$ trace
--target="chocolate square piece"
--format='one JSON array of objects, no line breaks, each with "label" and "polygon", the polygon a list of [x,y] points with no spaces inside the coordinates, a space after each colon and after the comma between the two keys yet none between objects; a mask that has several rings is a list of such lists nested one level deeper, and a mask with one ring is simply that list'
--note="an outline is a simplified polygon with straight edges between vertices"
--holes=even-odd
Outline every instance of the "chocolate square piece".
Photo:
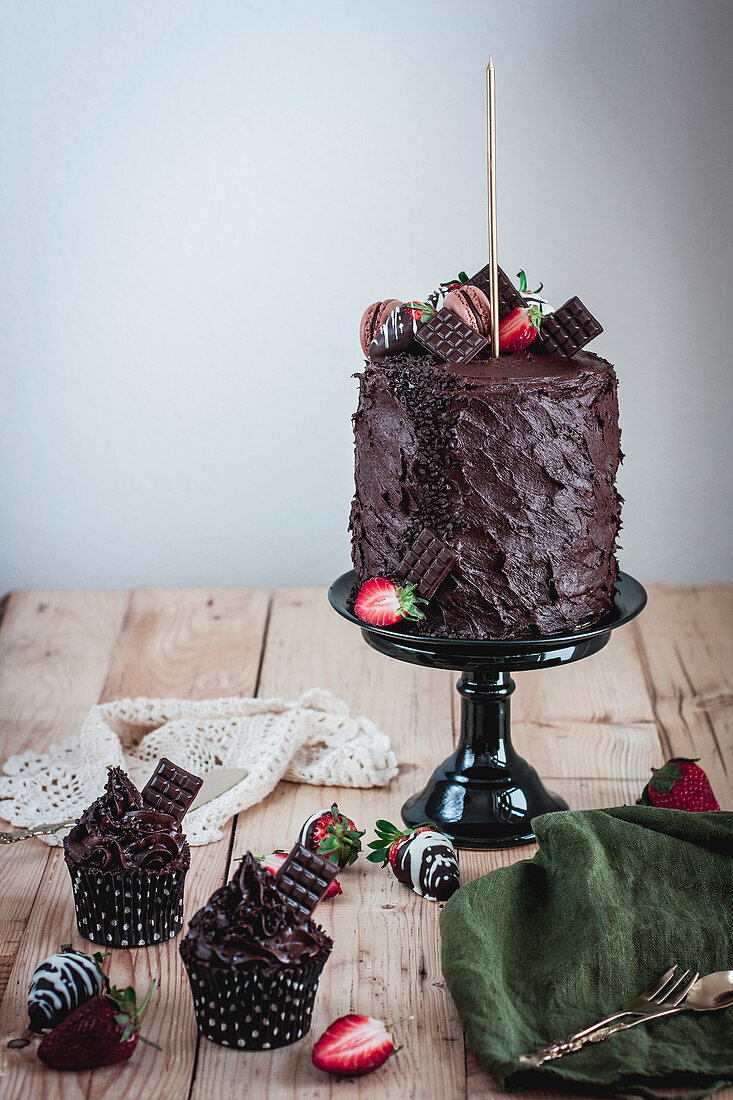
[{"label": "chocolate square piece", "polygon": [[443,308],[429,321],[417,328],[415,338],[421,345],[443,360],[456,364],[469,363],[488,342],[485,337],[476,332],[448,310]]},{"label": "chocolate square piece", "polygon": [[203,780],[175,764],[166,758],[161,758],[154,772],[141,793],[144,804],[150,809],[171,815],[178,823],[182,820],[202,785]]},{"label": "chocolate square piece", "polygon": [[[501,320],[515,309],[522,307],[526,304],[520,293],[516,289],[501,268],[498,267],[499,320]],[[469,284],[474,285],[481,289],[490,301],[489,265],[486,265],[469,280]]]},{"label": "chocolate square piece", "polygon": [[339,869],[336,863],[326,859],[297,842],[276,874],[275,882],[286,903],[293,909],[302,922],[305,922],[323,897]]},{"label": "chocolate square piece", "polygon": [[586,308],[576,295],[542,320],[540,334],[530,346],[530,350],[546,352],[546,354],[570,357],[602,332],[603,328],[597,320]]},{"label": "chocolate square piece", "polygon": [[397,568],[397,575],[400,580],[414,583],[420,596],[428,600],[433,596],[440,585],[457,561],[457,555],[432,529],[424,528]]}]

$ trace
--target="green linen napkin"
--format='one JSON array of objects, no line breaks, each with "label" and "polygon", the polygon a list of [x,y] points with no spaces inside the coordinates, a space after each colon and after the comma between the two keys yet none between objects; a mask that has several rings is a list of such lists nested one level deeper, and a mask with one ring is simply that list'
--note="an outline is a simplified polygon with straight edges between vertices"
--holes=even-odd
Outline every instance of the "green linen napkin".
[{"label": "green linen napkin", "polygon": [[550,813],[533,821],[539,848],[537,855],[466,884],[446,904],[441,915],[443,972],[471,1046],[483,1065],[507,1088],[569,1085],[638,1087],[677,1084],[705,1086],[702,1096],[733,1079],[733,1008],[709,1014],[686,1014],[643,1024],[531,1071],[518,1064],[519,1055],[566,1036],[610,1013],[645,988],[673,963],[705,973],[733,968],[733,812],[692,813],[637,805],[611,809]]}]

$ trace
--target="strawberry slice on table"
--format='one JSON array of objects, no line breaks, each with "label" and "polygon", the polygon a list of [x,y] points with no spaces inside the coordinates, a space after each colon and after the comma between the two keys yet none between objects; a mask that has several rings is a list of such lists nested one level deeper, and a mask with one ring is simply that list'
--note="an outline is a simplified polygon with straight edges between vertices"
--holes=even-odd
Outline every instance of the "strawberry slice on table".
[{"label": "strawberry slice on table", "polygon": [[112,987],[106,994],[94,997],[77,1008],[55,1028],[42,1039],[37,1051],[38,1058],[50,1067],[60,1069],[83,1069],[118,1063],[129,1058],[136,1048],[139,1039],[151,1046],[159,1047],[138,1035],[140,1020],[148,1005],[155,985],[153,980],[142,1004],[137,1008],[135,991],[131,987],[123,990]]},{"label": "strawberry slice on table", "polygon": [[366,856],[368,861],[379,864],[384,867],[388,864],[394,869],[399,848],[407,841],[419,833],[427,831],[435,831],[436,827],[428,822],[406,830],[402,830],[386,820],[378,820],[375,824],[376,839],[368,843],[368,847],[373,850]]},{"label": "strawberry slice on table", "polygon": [[[289,853],[283,850],[276,850],[265,856],[258,857],[259,862],[269,871],[275,876],[287,858]],[[335,877],[330,883],[322,900],[327,900],[335,896],[341,895],[343,890]]]},{"label": "strawberry slice on table", "polygon": [[399,586],[385,577],[375,577],[366,581],[356,598],[354,609],[356,616],[363,621],[380,627],[393,625],[404,619],[417,621],[425,617],[420,605],[428,602],[416,594],[416,586],[411,583]]},{"label": "strawberry slice on table", "polygon": [[541,310],[538,306],[520,307],[512,311],[499,322],[499,340],[500,352],[505,354],[514,353],[524,350],[538,335],[542,318]]},{"label": "strawberry slice on table", "polygon": [[715,811],[721,809],[706,774],[698,765],[697,759],[681,758],[672,758],[660,769],[652,768],[652,778],[647,784],[636,804],[698,812]]},{"label": "strawberry slice on table", "polygon": [[318,1068],[334,1075],[347,1077],[364,1075],[384,1064],[395,1051],[394,1040],[382,1021],[366,1015],[350,1014],[339,1018],[330,1025],[315,1044],[312,1056],[313,1064]]},{"label": "strawberry slice on table", "polygon": [[361,850],[361,838],[366,830],[358,830],[354,822],[341,812],[335,802],[330,808],[317,812],[307,819],[301,828],[297,840],[306,847],[334,863],[342,868],[355,862]]}]

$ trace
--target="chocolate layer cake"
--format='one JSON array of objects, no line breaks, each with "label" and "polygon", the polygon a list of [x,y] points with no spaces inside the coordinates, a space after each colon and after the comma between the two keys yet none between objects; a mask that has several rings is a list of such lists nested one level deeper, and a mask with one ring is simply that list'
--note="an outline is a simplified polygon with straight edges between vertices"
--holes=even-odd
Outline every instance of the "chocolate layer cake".
[{"label": "chocolate layer cake", "polygon": [[614,484],[620,457],[616,374],[611,364],[589,352],[577,352],[571,359],[527,352],[459,365],[436,362],[434,358],[402,355],[368,363],[360,379],[360,398],[354,419],[356,491],[351,512],[352,558],[359,586],[374,576],[398,577],[400,564],[427,527],[456,553],[456,562],[426,606],[424,621],[400,623],[400,629],[438,636],[483,639],[545,635],[570,630],[601,617],[611,609],[618,568],[615,551],[620,522],[620,499]]}]

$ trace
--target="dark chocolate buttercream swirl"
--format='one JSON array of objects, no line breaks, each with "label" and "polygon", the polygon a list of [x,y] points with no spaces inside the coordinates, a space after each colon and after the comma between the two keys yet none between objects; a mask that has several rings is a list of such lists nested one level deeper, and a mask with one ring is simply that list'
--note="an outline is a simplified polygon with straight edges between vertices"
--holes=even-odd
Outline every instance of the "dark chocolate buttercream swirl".
[{"label": "dark chocolate buttercream swirl", "polygon": [[187,869],[190,863],[190,849],[180,825],[170,815],[145,808],[140,793],[122,769],[110,768],[104,794],[88,807],[64,840],[65,858],[68,866],[107,871],[143,871],[155,873]]},{"label": "dark chocolate buttercream swirl", "polygon": [[214,892],[207,904],[194,915],[180,948],[183,958],[221,967],[239,966],[263,962],[275,965],[309,963],[331,950],[332,942],[322,929],[311,920],[301,923],[276,886],[274,876],[260,864],[251,853],[247,853],[229,883]]}]

